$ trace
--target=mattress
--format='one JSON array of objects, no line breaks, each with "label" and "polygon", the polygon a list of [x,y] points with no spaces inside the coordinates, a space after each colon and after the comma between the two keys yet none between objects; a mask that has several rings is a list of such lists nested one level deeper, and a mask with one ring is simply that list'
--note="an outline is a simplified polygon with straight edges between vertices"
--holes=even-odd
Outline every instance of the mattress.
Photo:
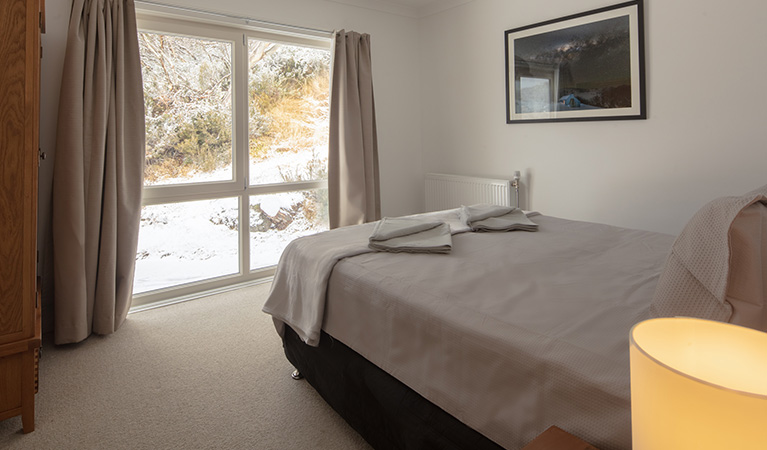
[{"label": "mattress", "polygon": [[674,236],[537,215],[538,232],[468,233],[454,235],[451,255],[367,253],[338,261],[328,282],[323,329],[361,355],[461,421],[508,449],[520,448],[551,425],[557,425],[605,450],[631,448],[628,337],[631,325],[648,317],[651,299]]}]

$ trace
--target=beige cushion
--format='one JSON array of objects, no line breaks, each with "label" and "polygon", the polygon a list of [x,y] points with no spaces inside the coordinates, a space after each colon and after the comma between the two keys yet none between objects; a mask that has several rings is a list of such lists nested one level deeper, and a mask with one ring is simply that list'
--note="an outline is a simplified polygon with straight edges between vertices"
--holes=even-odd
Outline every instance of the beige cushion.
[{"label": "beige cushion", "polygon": [[730,322],[739,325],[757,329],[767,332],[767,203],[757,202],[745,208],[733,222],[729,235],[730,243],[730,268],[725,300],[732,306],[733,310]]},{"label": "beige cushion", "polygon": [[767,331],[765,315],[765,275],[767,244],[765,209],[767,205],[767,185],[741,196],[719,198],[705,205],[693,216],[675,242],[657,286],[650,310],[652,317],[688,316],[720,321],[727,321]]}]

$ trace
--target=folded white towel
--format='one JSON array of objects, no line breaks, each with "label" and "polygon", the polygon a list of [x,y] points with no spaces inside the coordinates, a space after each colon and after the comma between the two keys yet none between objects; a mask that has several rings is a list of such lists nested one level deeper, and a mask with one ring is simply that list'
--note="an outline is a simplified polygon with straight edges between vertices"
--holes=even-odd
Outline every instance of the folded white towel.
[{"label": "folded white towel", "polygon": [[452,235],[472,231],[460,217],[461,208],[455,208],[446,210],[421,213],[405,216],[402,218],[415,219],[423,221],[436,221],[448,223]]},{"label": "folded white towel", "polygon": [[452,248],[452,241],[450,228],[446,223],[439,221],[425,221],[416,219],[400,218],[385,218],[377,223],[369,239],[369,248],[379,251],[419,253],[449,253]]},{"label": "folded white towel", "polygon": [[465,206],[461,206],[461,219],[474,231],[511,231],[515,230],[528,231],[538,231],[538,225],[530,220],[524,212],[518,208],[485,204],[477,204],[479,205]]},{"label": "folded white towel", "polygon": [[413,234],[435,228],[445,223],[441,221],[430,221],[406,218],[395,218],[383,217],[376,225],[370,237],[370,240],[377,241],[382,241],[394,238]]}]

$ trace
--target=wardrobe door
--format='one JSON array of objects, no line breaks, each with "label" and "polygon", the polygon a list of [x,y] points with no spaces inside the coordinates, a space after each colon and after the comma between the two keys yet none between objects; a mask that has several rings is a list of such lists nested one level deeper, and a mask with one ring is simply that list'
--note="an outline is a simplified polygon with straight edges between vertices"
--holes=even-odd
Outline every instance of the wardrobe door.
[{"label": "wardrobe door", "polygon": [[1,0],[0,5],[0,139],[0,420],[21,414],[25,433],[34,429],[34,405],[36,354],[40,344],[39,305],[36,283],[37,184],[39,129],[39,83],[42,7],[40,0]]}]

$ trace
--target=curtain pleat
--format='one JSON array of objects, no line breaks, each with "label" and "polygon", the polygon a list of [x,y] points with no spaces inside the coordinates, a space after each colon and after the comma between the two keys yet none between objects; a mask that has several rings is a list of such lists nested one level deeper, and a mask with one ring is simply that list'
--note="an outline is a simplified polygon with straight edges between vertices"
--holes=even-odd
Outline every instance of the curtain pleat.
[{"label": "curtain pleat", "polygon": [[122,324],[130,307],[140,216],[145,141],[143,91],[134,4],[132,0],[74,0],[70,19],[61,88],[53,183],[53,206],[52,223],[53,239],[55,340],[57,344],[79,342],[93,333],[110,334]]},{"label": "curtain pleat", "polygon": [[330,107],[328,173],[329,215],[330,228],[359,224],[380,219],[380,190],[377,141],[370,46],[370,35],[339,30],[335,34]]}]

